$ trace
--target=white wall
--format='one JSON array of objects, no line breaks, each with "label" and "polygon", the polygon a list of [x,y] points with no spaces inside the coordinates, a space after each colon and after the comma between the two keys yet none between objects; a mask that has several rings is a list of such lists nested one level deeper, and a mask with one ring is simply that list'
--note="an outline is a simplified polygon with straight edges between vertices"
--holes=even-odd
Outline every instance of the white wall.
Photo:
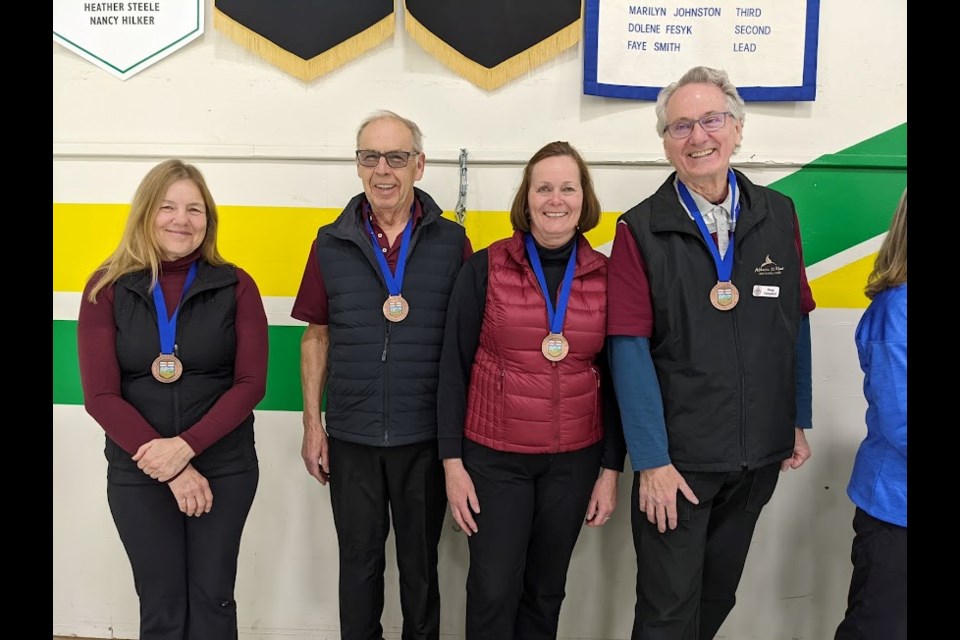
[{"label": "white wall", "polygon": [[[458,194],[457,156],[461,147],[469,149],[471,163],[467,206],[470,211],[504,211],[519,179],[519,164],[549,139],[567,139],[583,151],[592,167],[604,211],[624,211],[654,190],[667,175],[651,103],[581,96],[582,47],[574,48],[521,79],[489,94],[458,78],[411,41],[400,27],[392,41],[325,77],[304,84],[244,50],[212,28],[212,0],[208,2],[207,34],[177,53],[123,83],[56,44],[53,48],[54,202],[127,203],[141,177],[160,157],[181,156],[201,166],[220,204],[319,207],[339,207],[360,188],[350,160],[357,122],[368,112],[384,106],[414,119],[424,128],[428,168],[420,186],[451,210]],[[718,637],[740,640],[826,640],[842,616],[849,577],[852,506],[843,491],[862,435],[864,404],[852,335],[860,310],[819,308],[811,317],[814,345],[814,456],[802,470],[785,474],[758,526],[735,608]],[[821,154],[833,152],[906,122],[906,0],[851,0],[821,3],[818,97],[813,103],[750,104],[739,160],[754,181],[767,185]],[[262,480],[243,538],[237,592],[241,639],[337,639],[336,539],[326,490],[306,475],[299,458],[300,414],[258,410],[256,428]],[[106,505],[102,429],[78,406],[54,405],[53,634],[135,639],[138,617],[131,572]],[[574,556],[560,627],[560,638],[620,639],[630,637],[635,568],[629,524],[629,477],[621,478],[620,507],[607,528],[584,530]],[[440,552],[443,597],[442,630],[445,638],[462,638],[467,547],[465,538],[451,529],[449,514]],[[400,619],[393,549],[388,554],[385,636],[399,639]]]}]

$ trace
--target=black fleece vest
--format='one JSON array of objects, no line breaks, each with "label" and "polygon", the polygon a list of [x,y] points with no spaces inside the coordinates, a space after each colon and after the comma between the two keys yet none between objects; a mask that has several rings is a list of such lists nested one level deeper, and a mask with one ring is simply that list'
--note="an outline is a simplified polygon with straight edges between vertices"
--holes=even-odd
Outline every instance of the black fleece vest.
[{"label": "black fleece vest", "polygon": [[[121,375],[121,393],[163,437],[173,437],[195,424],[233,384],[236,344],[235,323],[237,278],[233,266],[212,267],[201,259],[198,263],[197,277],[181,303],[175,335],[177,354],[183,365],[183,376],[174,383],[160,383],[152,377],[151,364],[160,352],[157,316],[150,286],[149,272],[124,275],[115,284],[114,316],[117,328],[116,349]],[[254,416],[250,414],[239,426],[190,461],[200,473],[208,478],[249,470],[257,465],[253,429]],[[108,462],[108,477],[111,481],[126,484],[156,483],[139,470],[129,454],[107,437],[105,452]]]},{"label": "black fleece vest", "polygon": [[466,236],[462,227],[441,217],[441,210],[425,192],[415,189],[424,214],[412,233],[401,294],[409,303],[410,313],[401,323],[387,321],[381,310],[388,293],[370,238],[361,221],[362,194],[355,197],[336,221],[319,230],[316,244],[319,263],[329,301],[329,337],[327,393],[325,422],[331,436],[351,442],[376,446],[396,446],[435,439],[437,434],[436,398],[447,301],[462,263]]},{"label": "black fleece vest", "polygon": [[[795,241],[793,201],[780,193],[751,184],[742,173],[736,172],[742,205],[736,227],[732,281],[741,295],[735,309],[721,312],[711,305],[708,295],[718,278],[711,252],[696,225],[680,204],[673,185],[675,173],[654,194],[621,216],[633,233],[646,265],[654,314],[654,330],[649,344],[662,392],[671,460],[677,468],[694,471],[724,471],[758,467],[789,457],[793,449],[796,405],[796,341],[800,320],[800,261]],[[755,286],[779,287],[776,297],[764,297],[753,294]]]}]

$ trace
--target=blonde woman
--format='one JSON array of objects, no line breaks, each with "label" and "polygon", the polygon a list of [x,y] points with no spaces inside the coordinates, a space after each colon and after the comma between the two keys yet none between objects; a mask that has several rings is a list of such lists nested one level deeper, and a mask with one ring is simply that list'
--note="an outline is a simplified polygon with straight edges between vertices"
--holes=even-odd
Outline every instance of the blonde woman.
[{"label": "blonde woman", "polygon": [[78,322],[78,352],[85,408],[106,432],[107,501],[131,564],[140,606],[140,640],[201,640],[238,638],[234,590],[241,533],[257,488],[259,473],[253,433],[253,409],[265,394],[267,355],[267,322],[259,292],[250,275],[223,259],[217,248],[218,213],[200,170],[178,160],[167,160],[149,170],[136,191],[120,244],[92,275],[84,291]]},{"label": "blonde woman", "polygon": [[864,290],[871,302],[860,321],[855,336],[861,367],[864,373],[864,394],[868,404],[866,413],[867,435],[859,447],[847,493],[856,506],[853,522],[855,533],[851,556],[853,570],[845,618],[837,630],[835,640],[874,639],[905,640],[907,635],[907,194],[905,189]]}]

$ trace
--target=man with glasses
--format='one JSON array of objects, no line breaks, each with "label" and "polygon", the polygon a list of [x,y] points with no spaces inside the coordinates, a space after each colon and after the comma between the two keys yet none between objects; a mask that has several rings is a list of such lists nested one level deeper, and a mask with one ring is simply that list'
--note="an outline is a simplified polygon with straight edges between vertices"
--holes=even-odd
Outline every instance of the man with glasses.
[{"label": "man with glasses", "polygon": [[635,479],[633,490],[632,526],[637,562],[636,604],[632,639],[680,640],[713,638],[735,603],[735,595],[759,513],[773,494],[780,471],[800,468],[811,454],[804,432],[812,423],[809,314],[815,306],[805,273],[797,215],[791,198],[754,184],[729,164],[740,144],[745,115],[744,102],[724,71],[697,66],[661,91],[656,101],[657,130],[674,171],[654,194],[628,211],[619,219],[608,270],[608,327],[611,367]]},{"label": "man with glasses", "polygon": [[[446,507],[445,480],[438,454],[436,400],[440,354],[447,302],[459,269],[473,251],[462,227],[441,217],[442,211],[429,194],[413,186],[423,175],[425,164],[421,131],[415,123],[390,111],[377,111],[362,122],[357,131],[356,169],[363,187],[333,223],[321,227],[312,246],[291,316],[308,323],[300,344],[304,434],[301,454],[308,473],[325,486],[329,481],[332,511],[339,542],[339,597],[342,640],[368,640],[382,637],[381,616],[384,604],[385,543],[392,519],[396,541],[404,640],[439,638],[439,602],[437,548]],[[321,399],[326,391],[326,408],[321,419]]]}]

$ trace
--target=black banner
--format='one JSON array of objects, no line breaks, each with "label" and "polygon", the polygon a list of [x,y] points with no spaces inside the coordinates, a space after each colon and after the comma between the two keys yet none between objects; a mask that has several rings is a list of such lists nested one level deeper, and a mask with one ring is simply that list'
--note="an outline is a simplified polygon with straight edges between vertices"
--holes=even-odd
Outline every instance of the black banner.
[{"label": "black banner", "polygon": [[418,44],[452,70],[484,89],[495,89],[551,59],[564,50],[578,43],[581,37],[582,0],[405,0],[405,25],[408,32]]},{"label": "black banner", "polygon": [[395,31],[394,0],[215,0],[214,27],[233,40],[287,72],[303,80],[312,80],[361,55],[390,37]]}]

